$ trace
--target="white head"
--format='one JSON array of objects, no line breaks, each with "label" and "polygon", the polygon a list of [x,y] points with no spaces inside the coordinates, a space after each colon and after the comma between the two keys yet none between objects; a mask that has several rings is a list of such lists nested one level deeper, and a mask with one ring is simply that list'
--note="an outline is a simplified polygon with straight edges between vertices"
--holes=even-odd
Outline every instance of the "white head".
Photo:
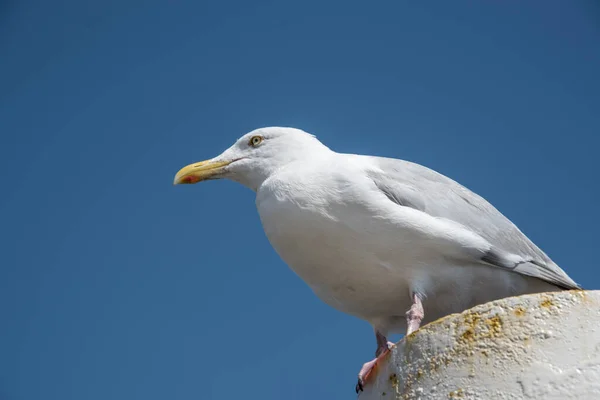
[{"label": "white head", "polygon": [[280,127],[267,127],[254,130],[239,138],[232,146],[216,157],[209,160],[191,164],[181,169],[175,176],[174,184],[192,184],[205,180],[225,178],[236,181],[256,191],[265,180],[272,174],[289,163],[301,160],[309,161],[317,155],[330,150],[314,136],[299,129]]}]

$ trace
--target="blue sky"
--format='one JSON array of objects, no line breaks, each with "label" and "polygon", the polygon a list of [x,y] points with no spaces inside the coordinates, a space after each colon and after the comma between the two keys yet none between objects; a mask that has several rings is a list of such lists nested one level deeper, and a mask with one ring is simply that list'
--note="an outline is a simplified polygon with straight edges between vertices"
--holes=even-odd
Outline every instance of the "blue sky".
[{"label": "blue sky", "polygon": [[217,155],[243,133],[261,126],[284,125],[309,130],[336,151],[390,156],[419,162],[452,177],[493,202],[578,282],[589,288],[600,288],[600,272],[597,261],[600,121],[600,8],[594,0],[582,1],[409,1],[227,1],[5,1],[0,4],[0,237],[0,400],[200,399],[351,399],[357,371],[374,353],[375,344],[370,325],[324,306],[275,254],[261,230],[252,192],[232,182],[216,181],[193,186],[172,187],[174,172],[187,163]]}]

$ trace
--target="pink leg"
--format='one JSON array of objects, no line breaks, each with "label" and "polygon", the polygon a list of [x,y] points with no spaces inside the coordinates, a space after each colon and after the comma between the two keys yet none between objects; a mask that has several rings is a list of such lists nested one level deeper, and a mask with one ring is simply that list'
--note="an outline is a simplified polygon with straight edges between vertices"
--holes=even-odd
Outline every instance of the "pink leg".
[{"label": "pink leg", "polygon": [[386,337],[380,333],[376,331],[377,349],[375,354],[376,358],[364,364],[359,373],[358,378],[358,382],[355,389],[357,393],[363,390],[364,385],[372,371],[374,370],[380,360],[386,356],[390,348],[395,344],[388,342]]},{"label": "pink leg", "polygon": [[418,329],[419,329],[421,322],[424,317],[424,310],[419,295],[413,292],[412,299],[413,302],[410,309],[406,314],[407,320],[407,335],[409,335]]}]

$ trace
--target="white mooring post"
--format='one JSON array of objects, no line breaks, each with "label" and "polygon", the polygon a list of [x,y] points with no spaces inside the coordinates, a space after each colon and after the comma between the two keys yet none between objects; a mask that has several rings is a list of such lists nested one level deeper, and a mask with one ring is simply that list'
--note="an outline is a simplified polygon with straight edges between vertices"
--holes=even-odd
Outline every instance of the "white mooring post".
[{"label": "white mooring post", "polygon": [[400,341],[370,378],[359,400],[389,399],[416,400],[486,399],[600,400],[600,291],[565,291],[508,298],[477,306],[460,314],[454,314],[427,325]]}]

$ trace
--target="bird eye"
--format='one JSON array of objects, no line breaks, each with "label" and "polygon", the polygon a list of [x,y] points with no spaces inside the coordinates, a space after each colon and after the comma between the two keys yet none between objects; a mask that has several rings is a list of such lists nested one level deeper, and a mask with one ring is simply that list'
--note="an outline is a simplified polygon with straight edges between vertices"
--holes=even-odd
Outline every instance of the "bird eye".
[{"label": "bird eye", "polygon": [[259,136],[253,136],[250,140],[249,144],[254,147],[256,147],[262,143],[263,139],[263,137]]}]

